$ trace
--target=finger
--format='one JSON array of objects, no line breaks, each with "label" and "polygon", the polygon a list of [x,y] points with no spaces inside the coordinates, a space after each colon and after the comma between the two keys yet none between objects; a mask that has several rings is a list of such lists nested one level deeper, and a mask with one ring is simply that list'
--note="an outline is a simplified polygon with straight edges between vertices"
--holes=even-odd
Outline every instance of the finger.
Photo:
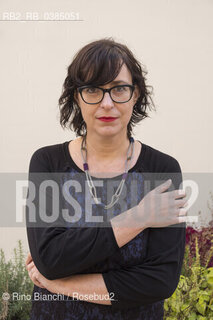
[{"label": "finger", "polygon": [[187,210],[182,208],[182,210],[181,208],[178,212],[177,222],[178,221],[177,223],[187,223],[188,218],[187,214]]},{"label": "finger", "polygon": [[175,206],[178,208],[185,207],[189,204],[188,203],[186,198],[184,198],[180,200],[175,200]]},{"label": "finger", "polygon": [[34,266],[32,267],[28,270],[28,273],[32,276],[35,272],[35,267]]},{"label": "finger", "polygon": [[188,218],[187,216],[179,216],[178,219],[178,223],[186,223]]},{"label": "finger", "polygon": [[186,197],[186,193],[185,190],[178,189],[178,190],[169,191],[168,193],[172,196],[170,197],[173,197],[175,199],[182,198]]},{"label": "finger", "polygon": [[155,188],[156,191],[161,193],[166,191],[170,186],[172,181],[173,180],[169,179],[167,181]]},{"label": "finger", "polygon": [[33,261],[27,265],[26,268],[28,271],[31,270],[34,266],[34,262]]},{"label": "finger", "polygon": [[33,267],[29,272],[30,275],[32,280],[34,281],[37,280],[38,282],[38,273],[36,267]]},{"label": "finger", "polygon": [[35,277],[36,271],[35,267],[32,267],[29,271],[28,269],[28,273],[31,279],[34,277]]},{"label": "finger", "polygon": [[34,267],[28,272],[29,274],[29,276],[33,283],[37,286],[41,288],[45,288],[39,281],[37,278],[38,277],[38,273],[36,267]]},{"label": "finger", "polygon": [[35,273],[34,272],[31,276],[31,280],[34,281],[32,282],[38,286],[42,286],[41,285],[37,278]]},{"label": "finger", "polygon": [[32,257],[30,253],[28,253],[27,258],[25,264],[25,265],[29,264],[32,260]]},{"label": "finger", "polygon": [[34,280],[31,279],[34,284],[39,287],[42,288],[46,288],[36,279],[32,279]]},{"label": "finger", "polygon": [[187,214],[187,209],[181,208],[182,209],[178,210],[178,216],[186,216]]}]

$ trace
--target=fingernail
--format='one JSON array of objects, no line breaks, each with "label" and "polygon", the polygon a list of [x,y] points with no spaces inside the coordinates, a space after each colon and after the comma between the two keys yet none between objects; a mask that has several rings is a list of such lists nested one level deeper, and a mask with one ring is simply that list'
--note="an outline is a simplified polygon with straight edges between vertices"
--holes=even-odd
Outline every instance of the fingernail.
[{"label": "fingernail", "polygon": [[185,195],[185,190],[179,190],[179,195]]}]

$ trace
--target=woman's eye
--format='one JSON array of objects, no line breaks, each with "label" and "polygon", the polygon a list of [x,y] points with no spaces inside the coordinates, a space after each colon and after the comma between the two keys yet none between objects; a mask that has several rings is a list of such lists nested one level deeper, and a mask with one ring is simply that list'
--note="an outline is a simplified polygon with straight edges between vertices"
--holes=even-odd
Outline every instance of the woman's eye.
[{"label": "woman's eye", "polygon": [[125,91],[126,88],[124,87],[118,87],[117,86],[116,91],[119,92]]},{"label": "woman's eye", "polygon": [[87,90],[87,93],[96,93],[97,92],[97,88],[87,88],[86,92]]}]

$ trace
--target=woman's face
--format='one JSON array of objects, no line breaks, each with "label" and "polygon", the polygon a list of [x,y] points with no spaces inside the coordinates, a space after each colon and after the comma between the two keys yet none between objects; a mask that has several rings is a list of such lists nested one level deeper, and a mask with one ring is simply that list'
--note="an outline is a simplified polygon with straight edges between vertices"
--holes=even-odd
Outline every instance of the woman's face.
[{"label": "woman's face", "polygon": [[[103,99],[100,103],[91,105],[84,102],[81,97],[79,92],[75,95],[75,99],[76,99],[81,110],[82,116],[87,126],[87,133],[97,134],[104,137],[109,136],[113,136],[122,132],[127,132],[127,126],[130,120],[133,110],[133,108],[138,98],[138,88],[136,87],[134,91],[131,99],[127,102],[123,103],[119,103],[113,102],[108,92],[105,93]],[[116,85],[124,84],[128,84],[132,85],[132,77],[130,72],[124,63],[119,74],[113,81],[106,85],[98,87],[105,88],[110,88]],[[115,117],[116,119],[112,121],[108,122],[103,121],[99,119],[101,117]]]}]

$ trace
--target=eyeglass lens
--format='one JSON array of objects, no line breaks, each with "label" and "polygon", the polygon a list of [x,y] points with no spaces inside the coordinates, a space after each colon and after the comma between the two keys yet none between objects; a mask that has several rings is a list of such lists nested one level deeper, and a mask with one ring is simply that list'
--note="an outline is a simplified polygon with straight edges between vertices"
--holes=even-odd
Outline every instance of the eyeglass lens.
[{"label": "eyeglass lens", "polygon": [[[125,86],[119,86],[112,88],[110,92],[111,96],[112,99],[116,102],[125,102],[129,100],[131,96],[132,92],[132,91],[131,87]],[[87,87],[82,90],[82,96],[85,102],[90,103],[97,103],[101,101],[103,97],[104,92],[99,88],[93,87]]]}]

